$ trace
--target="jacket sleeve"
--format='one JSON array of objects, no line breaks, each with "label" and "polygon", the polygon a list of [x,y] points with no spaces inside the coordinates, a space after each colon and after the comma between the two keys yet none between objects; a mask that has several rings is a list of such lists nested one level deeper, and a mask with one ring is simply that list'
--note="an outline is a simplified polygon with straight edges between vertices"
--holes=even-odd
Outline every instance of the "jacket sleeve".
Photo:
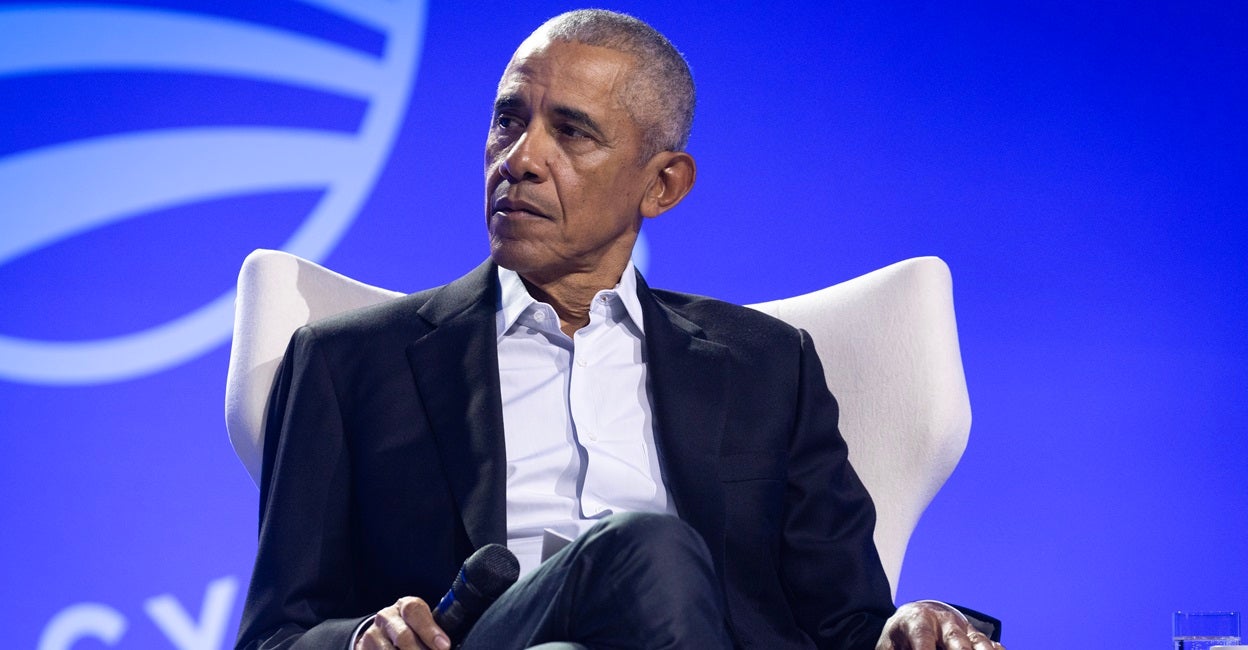
[{"label": "jacket sleeve", "polygon": [[823,369],[808,332],[801,331],[799,404],[789,449],[789,466],[783,534],[782,571],[791,608],[798,622],[819,648],[846,650],[871,650],[877,643],[886,619],[894,612],[890,588],[873,541],[875,510],[870,497],[848,460],[848,447],[837,429],[838,405],[826,386]]},{"label": "jacket sleeve", "polygon": [[331,372],[314,332],[305,326],[294,334],[282,362],[268,403],[260,501],[260,520],[258,550],[236,645],[236,649],[303,648],[346,649],[357,625],[372,612],[352,611],[352,547],[349,524],[350,472],[340,402]]}]

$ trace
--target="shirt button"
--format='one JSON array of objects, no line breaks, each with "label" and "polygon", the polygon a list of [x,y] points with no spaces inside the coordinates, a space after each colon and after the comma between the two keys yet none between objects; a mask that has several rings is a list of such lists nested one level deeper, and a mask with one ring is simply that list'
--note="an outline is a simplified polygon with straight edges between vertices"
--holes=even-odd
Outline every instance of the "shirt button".
[{"label": "shirt button", "polygon": [[598,437],[596,433],[591,431],[588,435],[589,440],[593,441],[597,441]]},{"label": "shirt button", "polygon": [[576,359],[576,364],[580,367],[586,367],[587,363],[586,359],[581,358]]}]

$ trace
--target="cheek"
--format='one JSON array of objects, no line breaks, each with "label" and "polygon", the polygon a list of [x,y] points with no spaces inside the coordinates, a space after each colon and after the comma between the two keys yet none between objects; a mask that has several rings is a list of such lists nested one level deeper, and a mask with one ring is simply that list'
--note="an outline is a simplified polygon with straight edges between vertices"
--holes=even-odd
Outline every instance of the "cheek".
[{"label": "cheek", "polygon": [[609,175],[603,175],[597,182],[602,191],[598,192],[598,202],[601,209],[616,213],[624,211],[634,211],[638,208],[642,180],[639,175],[626,172],[619,172]]},{"label": "cheek", "polygon": [[489,169],[496,167],[504,155],[506,150],[505,146],[499,140],[495,135],[492,134],[487,137],[484,149],[484,157],[485,167]]},{"label": "cheek", "polygon": [[601,197],[601,185],[595,193],[593,186],[589,186],[589,190],[583,185],[571,185],[565,184],[559,190],[559,201],[568,226],[574,229],[593,229],[595,223],[601,218],[605,202]]},{"label": "cheek", "polygon": [[500,158],[497,151],[487,146],[484,155],[484,168],[488,174],[497,167],[497,164]]}]

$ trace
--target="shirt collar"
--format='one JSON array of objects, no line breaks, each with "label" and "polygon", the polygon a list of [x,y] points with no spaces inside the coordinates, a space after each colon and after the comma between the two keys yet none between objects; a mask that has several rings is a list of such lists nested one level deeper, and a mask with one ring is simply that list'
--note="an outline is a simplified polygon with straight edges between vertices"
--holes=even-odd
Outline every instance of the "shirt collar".
[{"label": "shirt collar", "polygon": [[530,306],[538,302],[531,297],[517,272],[498,266],[497,275],[500,288],[500,303],[496,315],[496,333],[500,340]]},{"label": "shirt collar", "polygon": [[[500,339],[528,309],[538,303],[529,293],[517,272],[498,266],[497,273],[500,289],[500,302],[496,314],[496,333]],[[640,302],[637,296],[637,276],[633,262],[630,260],[613,290],[619,298],[629,318],[640,333],[644,336],[644,324]]]},{"label": "shirt collar", "polygon": [[637,295],[637,274],[631,258],[615,290],[626,310],[630,319],[636,327],[638,331],[644,335],[644,320],[640,302]]}]

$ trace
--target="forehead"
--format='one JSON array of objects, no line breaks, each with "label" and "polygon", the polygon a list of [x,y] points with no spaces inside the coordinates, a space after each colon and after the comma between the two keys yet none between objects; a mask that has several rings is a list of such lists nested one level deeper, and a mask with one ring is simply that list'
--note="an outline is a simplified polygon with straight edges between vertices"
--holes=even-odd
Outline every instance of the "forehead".
[{"label": "forehead", "polygon": [[636,62],[631,55],[608,48],[573,42],[551,41],[542,36],[534,35],[520,45],[499,81],[498,99],[505,98],[522,103],[549,102],[574,105],[583,109],[625,108],[627,84]]}]

